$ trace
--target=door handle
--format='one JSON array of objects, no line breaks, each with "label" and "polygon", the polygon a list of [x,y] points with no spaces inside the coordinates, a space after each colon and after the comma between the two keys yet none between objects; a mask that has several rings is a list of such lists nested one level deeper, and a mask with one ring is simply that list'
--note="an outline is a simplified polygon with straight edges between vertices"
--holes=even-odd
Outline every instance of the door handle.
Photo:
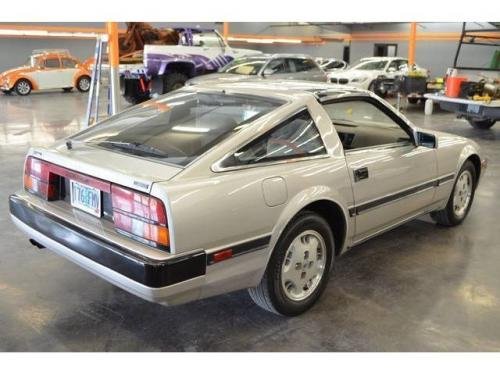
[{"label": "door handle", "polygon": [[354,181],[357,182],[361,180],[366,179],[369,177],[368,169],[367,167],[364,167],[354,170]]}]

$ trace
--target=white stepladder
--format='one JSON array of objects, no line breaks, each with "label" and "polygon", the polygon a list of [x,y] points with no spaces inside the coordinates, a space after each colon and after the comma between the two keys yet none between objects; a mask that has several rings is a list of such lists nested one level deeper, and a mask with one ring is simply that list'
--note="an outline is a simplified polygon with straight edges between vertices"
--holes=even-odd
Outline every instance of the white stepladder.
[{"label": "white stepladder", "polygon": [[[109,64],[106,68],[103,63],[107,58],[109,45],[108,42],[108,35],[102,34],[96,38],[96,42],[92,72],[91,85],[89,90],[85,126],[88,127],[98,122],[100,118],[110,116],[116,113],[119,103],[113,103],[120,100],[119,93],[119,79],[113,79],[114,74],[111,74]],[[104,90],[106,97],[106,110],[102,111],[102,94]]]}]

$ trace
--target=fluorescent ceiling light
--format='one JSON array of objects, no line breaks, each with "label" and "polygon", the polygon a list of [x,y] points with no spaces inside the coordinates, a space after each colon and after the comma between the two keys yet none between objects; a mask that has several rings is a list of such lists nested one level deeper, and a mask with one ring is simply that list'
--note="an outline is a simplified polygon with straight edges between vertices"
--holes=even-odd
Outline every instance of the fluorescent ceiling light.
[{"label": "fluorescent ceiling light", "polygon": [[303,42],[299,39],[277,38],[254,38],[232,37],[228,37],[229,42],[230,41],[241,41],[249,43],[262,44],[283,43],[298,44]]},{"label": "fluorescent ceiling light", "polygon": [[23,36],[46,37],[54,37],[77,38],[96,38],[100,36],[104,38],[108,38],[106,34],[100,34],[92,32],[70,32],[39,30],[1,29],[0,30],[0,36]]},{"label": "fluorescent ceiling light", "polygon": [[205,133],[210,131],[210,129],[208,128],[199,127],[183,126],[178,125],[173,127],[172,126],[172,130],[182,132],[201,133]]}]

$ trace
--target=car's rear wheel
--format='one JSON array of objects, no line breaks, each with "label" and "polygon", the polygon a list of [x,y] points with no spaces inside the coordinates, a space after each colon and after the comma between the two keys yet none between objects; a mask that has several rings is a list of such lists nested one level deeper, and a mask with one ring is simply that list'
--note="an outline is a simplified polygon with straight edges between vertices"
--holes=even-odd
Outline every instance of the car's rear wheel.
[{"label": "car's rear wheel", "polygon": [[62,89],[64,90],[63,91],[66,93],[71,92],[73,88],[71,87],[67,87]]},{"label": "car's rear wheel", "polygon": [[249,289],[249,293],[253,301],[261,307],[271,312],[282,315],[293,316],[303,313],[315,303],[325,289],[332,263],[334,252],[334,240],[332,232],[326,220],[314,213],[306,211],[297,216],[287,227],[275,247],[263,278],[257,287]]},{"label": "car's rear wheel", "polygon": [[495,124],[496,120],[488,119],[480,120],[469,118],[468,120],[469,124],[475,128],[483,130],[486,130],[490,128]]},{"label": "car's rear wheel", "polygon": [[88,92],[90,88],[91,82],[91,77],[86,75],[84,75],[77,79],[76,85],[77,89],[81,92]]},{"label": "car's rear wheel", "polygon": [[32,87],[31,82],[26,79],[20,79],[14,84],[14,89],[17,94],[21,96],[25,96],[30,94],[32,90]]},{"label": "car's rear wheel", "polygon": [[407,99],[410,104],[417,104],[419,100],[419,98],[413,97],[408,97]]},{"label": "car's rear wheel", "polygon": [[2,90],[2,92],[6,95],[11,95],[12,94],[12,90]]},{"label": "car's rear wheel", "polygon": [[469,211],[474,197],[475,190],[477,183],[477,175],[476,170],[472,162],[468,160],[463,165],[457,177],[450,197],[445,208],[441,210],[432,212],[431,215],[434,221],[441,225],[448,226],[454,226],[463,222]]}]

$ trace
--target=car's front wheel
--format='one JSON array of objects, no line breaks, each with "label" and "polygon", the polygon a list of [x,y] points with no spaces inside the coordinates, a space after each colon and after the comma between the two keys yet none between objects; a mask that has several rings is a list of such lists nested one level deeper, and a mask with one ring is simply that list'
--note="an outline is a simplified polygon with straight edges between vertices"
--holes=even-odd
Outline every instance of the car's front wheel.
[{"label": "car's front wheel", "polygon": [[448,226],[454,226],[463,222],[469,211],[474,197],[475,190],[477,183],[477,175],[476,170],[472,162],[468,160],[463,165],[457,177],[450,197],[445,208],[441,210],[432,212],[431,215],[434,221],[441,225]]},{"label": "car's front wheel", "polygon": [[293,316],[303,313],[315,303],[322,293],[326,286],[334,254],[334,240],[332,232],[326,220],[315,213],[306,211],[300,214],[288,225],[275,247],[263,278],[257,287],[249,289],[249,293],[253,301],[261,307],[271,312],[282,315]]},{"label": "car's front wheel", "polygon": [[32,90],[32,86],[30,82],[26,79],[20,79],[14,84],[14,89],[17,94],[21,96],[25,96],[30,94]]}]

